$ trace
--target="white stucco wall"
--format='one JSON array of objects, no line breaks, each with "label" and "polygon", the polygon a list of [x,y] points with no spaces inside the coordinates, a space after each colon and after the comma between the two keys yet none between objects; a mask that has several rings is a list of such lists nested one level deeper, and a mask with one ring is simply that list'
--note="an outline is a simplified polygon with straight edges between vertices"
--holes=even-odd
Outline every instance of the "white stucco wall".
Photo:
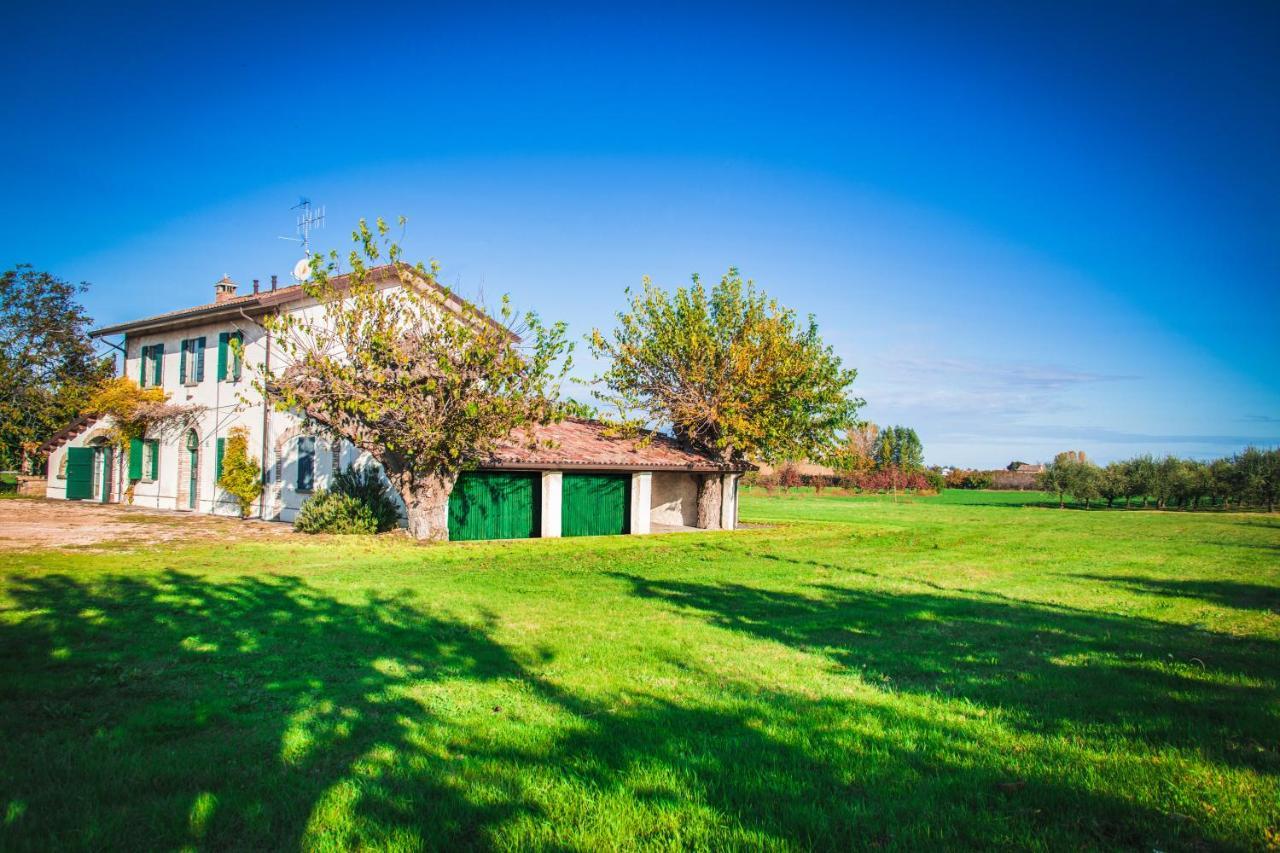
[{"label": "white stucco wall", "polygon": [[741,475],[734,473],[726,473],[722,478],[721,528],[728,530],[737,529],[738,513],[738,483]]},{"label": "white stucco wall", "polygon": [[[196,405],[203,409],[193,423],[198,440],[196,512],[234,515],[239,512],[235,500],[215,486],[215,463],[217,440],[227,437],[233,427],[245,427],[249,434],[249,453],[266,468],[265,518],[291,522],[310,493],[296,490],[298,438],[302,437],[301,419],[289,413],[268,410],[265,449],[263,439],[263,400],[253,389],[252,380],[268,353],[264,329],[244,316],[159,332],[130,335],[125,342],[124,375],[137,380],[142,370],[141,348],[163,342],[165,349],[161,370],[161,385],[173,403]],[[152,479],[134,481],[133,505],[163,509],[187,509],[185,481],[186,430],[150,437],[160,439],[158,474]],[[65,499],[65,479],[58,475],[68,447],[84,446],[111,424],[104,418],[87,431],[51,451],[46,496]],[[242,332],[245,359],[239,380],[217,378],[218,340],[220,332]],[[184,339],[205,338],[203,378],[198,382],[180,382],[181,343]],[[333,447],[327,439],[317,437],[313,488],[325,488],[334,470]],[[120,500],[127,482],[127,454],[120,453],[115,466],[113,499]],[[343,467],[369,462],[368,456],[344,442],[339,446],[338,463]],[[309,318],[317,316],[321,310],[309,300],[295,304],[292,309]],[[279,367],[280,349],[272,344],[273,365]]]},{"label": "white stucco wall", "polygon": [[541,490],[541,498],[540,515],[541,525],[540,534],[542,538],[554,538],[562,536],[562,513],[563,473],[559,471],[548,471],[540,473]]},{"label": "white stucco wall", "polygon": [[648,534],[651,530],[652,513],[651,506],[652,482],[653,476],[652,472],[641,471],[632,473],[631,482],[629,530],[632,535],[639,535]]},{"label": "white stucco wall", "polygon": [[650,521],[654,524],[696,526],[697,516],[697,475],[680,472],[654,472],[652,476],[650,508]]}]

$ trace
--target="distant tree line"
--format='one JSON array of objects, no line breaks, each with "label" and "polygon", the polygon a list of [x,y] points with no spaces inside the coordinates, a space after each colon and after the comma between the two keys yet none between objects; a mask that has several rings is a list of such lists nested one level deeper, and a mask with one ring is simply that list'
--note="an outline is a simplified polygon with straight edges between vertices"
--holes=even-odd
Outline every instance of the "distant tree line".
[{"label": "distant tree line", "polygon": [[1036,479],[1041,489],[1058,495],[1059,507],[1064,507],[1068,494],[1086,508],[1104,501],[1109,508],[1122,500],[1125,507],[1154,505],[1158,509],[1196,509],[1206,505],[1225,509],[1250,506],[1273,511],[1280,491],[1280,449],[1263,449],[1251,447],[1235,455],[1206,462],[1169,456],[1162,458],[1144,455],[1102,466],[1096,465],[1079,452],[1060,453]]},{"label": "distant tree line", "polygon": [[959,489],[991,489],[994,484],[993,472],[983,470],[951,468],[944,474],[944,483],[946,488]]},{"label": "distant tree line", "polygon": [[922,442],[914,428],[897,425],[882,428],[872,422],[863,422],[847,432],[845,446],[836,454],[833,463],[834,473],[803,473],[795,463],[788,462],[769,474],[747,477],[748,484],[758,485],[768,490],[809,486],[820,492],[825,488],[832,487],[861,492],[939,491],[944,485],[941,473],[924,467]]}]

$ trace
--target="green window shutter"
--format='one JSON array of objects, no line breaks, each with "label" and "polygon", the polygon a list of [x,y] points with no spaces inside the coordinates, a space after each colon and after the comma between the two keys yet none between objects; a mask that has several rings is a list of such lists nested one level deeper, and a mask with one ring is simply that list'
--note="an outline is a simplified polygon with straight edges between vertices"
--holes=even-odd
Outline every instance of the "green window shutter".
[{"label": "green window shutter", "polygon": [[146,442],[149,456],[149,471],[146,479],[153,480],[158,479],[159,459],[159,440],[150,440]]},{"label": "green window shutter", "polygon": [[163,386],[163,359],[165,350],[165,346],[162,342],[152,346],[152,356],[153,372],[152,385],[159,386]]},{"label": "green window shutter", "polygon": [[232,376],[237,381],[241,378],[242,370],[242,363],[243,343],[244,337],[243,332],[237,331],[230,336],[236,341],[236,346],[232,353],[233,363]]},{"label": "green window shutter", "polygon": [[143,471],[143,440],[136,438],[132,438],[129,443],[128,458],[128,476],[130,480],[138,480],[142,479]]},{"label": "green window shutter", "polygon": [[215,467],[215,486],[220,479],[222,475],[226,441],[225,437],[219,437],[216,442]]},{"label": "green window shutter", "polygon": [[185,384],[187,380],[188,358],[189,340],[185,339],[180,342],[180,357],[179,380],[179,384]]},{"label": "green window shutter", "polygon": [[150,346],[142,346],[140,350],[139,387],[147,387],[149,383],[148,380],[148,361],[151,349]]},{"label": "green window shutter", "polygon": [[194,382],[203,382],[204,376],[206,341],[206,337],[201,337],[193,340],[193,355],[195,359],[194,378]]},{"label": "green window shutter", "polygon": [[91,499],[93,495],[93,478],[94,452],[93,448],[77,447],[67,448],[66,455],[67,460],[66,497],[70,500],[80,500]]},{"label": "green window shutter", "polygon": [[229,333],[223,332],[218,335],[218,350],[216,380],[220,382],[228,380],[228,353]]}]

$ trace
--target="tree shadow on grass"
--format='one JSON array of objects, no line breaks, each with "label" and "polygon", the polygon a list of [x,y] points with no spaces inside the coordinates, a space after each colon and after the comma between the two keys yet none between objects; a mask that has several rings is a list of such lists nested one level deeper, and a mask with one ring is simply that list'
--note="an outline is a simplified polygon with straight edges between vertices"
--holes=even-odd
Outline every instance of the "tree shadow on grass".
[{"label": "tree shadow on grass", "polygon": [[[173,570],[158,577],[108,576],[84,582],[63,576],[17,577],[7,583],[13,606],[0,614],[0,846],[10,849],[181,847],[268,849],[683,846],[694,847],[1008,846],[1137,844],[1225,837],[1109,793],[1064,782],[1048,755],[1015,779],[970,728],[919,706],[795,694],[698,670],[685,659],[656,659],[647,673],[693,689],[639,690],[583,698],[531,672],[514,653],[492,639],[494,625],[432,612],[406,594],[340,600],[295,578],[264,575],[217,583]],[[891,639],[892,625],[923,606],[818,589],[814,599],[745,588],[676,585],[631,578],[639,594],[692,610],[752,636],[821,650],[852,666],[860,660],[902,682],[947,677],[938,667],[954,667],[957,693],[987,682],[965,667],[962,640],[928,637],[908,619],[906,644]],[[985,631],[979,614],[954,614]],[[1029,686],[1043,695],[1047,674]]]},{"label": "tree shadow on grass", "polygon": [[884,689],[964,699],[999,711],[1018,729],[1039,734],[1077,735],[1101,725],[1151,744],[1192,748],[1219,762],[1280,774],[1280,755],[1273,740],[1280,689],[1280,644],[1268,640],[1239,638],[1140,618],[1115,616],[994,596],[872,591],[818,584],[806,595],[731,583],[713,584],[660,580],[617,574],[632,584],[633,593],[701,616],[714,625],[822,655]]},{"label": "tree shadow on grass", "polygon": [[1074,577],[1121,586],[1133,592],[1169,597],[1195,599],[1211,604],[1242,610],[1254,610],[1280,612],[1280,586],[1222,580],[1177,580],[1137,576],[1086,574],[1073,574]]},{"label": "tree shadow on grass", "polygon": [[[258,849],[300,846],[316,813],[330,807],[352,814],[326,842],[335,847],[386,842],[411,818],[419,843],[480,842],[485,827],[532,806],[516,798],[480,803],[449,782],[450,745],[444,741],[424,750],[410,741],[441,719],[406,689],[411,685],[520,677],[521,669],[483,630],[445,617],[426,615],[401,596],[373,597],[350,603],[336,600],[291,577],[244,577],[230,583],[211,583],[171,570],[156,580],[113,576],[91,586],[64,576],[10,578],[9,595],[27,616],[0,624],[0,675],[6,688],[0,711],[6,738],[0,749],[14,819],[0,829],[0,841],[12,831],[14,847],[177,847],[187,843]],[[407,774],[399,759],[411,750],[418,768]]]}]

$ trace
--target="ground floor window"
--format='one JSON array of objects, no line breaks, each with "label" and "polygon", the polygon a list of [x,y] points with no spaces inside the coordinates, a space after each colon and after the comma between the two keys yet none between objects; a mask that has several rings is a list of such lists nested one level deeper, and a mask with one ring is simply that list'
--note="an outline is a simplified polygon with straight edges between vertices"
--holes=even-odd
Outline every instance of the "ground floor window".
[{"label": "ground floor window", "polygon": [[159,441],[154,439],[143,441],[143,465],[142,480],[149,482],[153,482],[158,478],[159,462]]},{"label": "ground floor window", "polygon": [[313,490],[314,484],[315,450],[315,437],[304,436],[297,439],[297,467],[296,490],[300,492],[309,492]]}]

